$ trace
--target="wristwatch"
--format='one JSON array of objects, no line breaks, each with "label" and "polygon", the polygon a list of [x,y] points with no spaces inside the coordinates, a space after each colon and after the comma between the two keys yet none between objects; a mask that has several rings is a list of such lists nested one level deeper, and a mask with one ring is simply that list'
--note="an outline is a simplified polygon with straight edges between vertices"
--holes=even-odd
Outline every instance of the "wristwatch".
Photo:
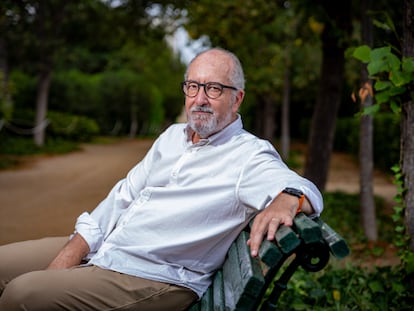
[{"label": "wristwatch", "polygon": [[303,192],[300,190],[295,188],[287,187],[281,192],[294,196],[296,196],[297,197],[299,201],[299,205],[296,211],[296,214],[300,213],[302,210],[302,205],[305,197]]}]

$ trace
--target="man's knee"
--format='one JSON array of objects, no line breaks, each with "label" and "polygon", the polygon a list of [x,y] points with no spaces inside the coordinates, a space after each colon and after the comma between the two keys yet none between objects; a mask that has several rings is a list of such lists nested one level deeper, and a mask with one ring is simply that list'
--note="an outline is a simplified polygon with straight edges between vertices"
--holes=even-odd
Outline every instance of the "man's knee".
[{"label": "man's knee", "polygon": [[40,272],[31,272],[22,275],[14,279],[8,283],[0,297],[0,311],[7,310],[7,311],[22,310],[32,310],[47,310],[47,305],[43,305],[45,301],[43,295],[48,292],[44,289],[45,281],[39,280],[37,276]]}]

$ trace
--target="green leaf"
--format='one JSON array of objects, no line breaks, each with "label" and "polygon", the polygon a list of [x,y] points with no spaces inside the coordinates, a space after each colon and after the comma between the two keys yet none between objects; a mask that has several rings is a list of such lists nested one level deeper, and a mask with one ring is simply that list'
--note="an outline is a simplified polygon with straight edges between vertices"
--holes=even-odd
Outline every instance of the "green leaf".
[{"label": "green leaf", "polygon": [[370,47],[366,45],[363,45],[356,48],[353,53],[353,57],[365,63],[368,63],[371,59],[371,55],[370,57],[371,51]]},{"label": "green leaf", "polygon": [[365,115],[372,115],[378,112],[380,108],[380,105],[376,104],[375,104],[371,106],[364,107],[362,114]]},{"label": "green leaf", "polygon": [[387,91],[389,96],[392,97],[392,96],[396,96],[402,94],[406,91],[406,88],[404,87],[394,87],[392,88],[391,88]]},{"label": "green leaf", "polygon": [[387,55],[386,56],[386,61],[388,64],[392,72],[393,71],[400,71],[401,66],[401,62],[399,58],[395,55],[391,53]]},{"label": "green leaf", "polygon": [[398,70],[394,71],[391,71],[389,76],[391,81],[395,86],[399,87],[403,86],[407,84],[412,81],[412,76],[410,73],[402,72]]},{"label": "green leaf", "polygon": [[377,102],[377,104],[381,104],[389,102],[390,95],[388,91],[384,91],[380,93],[375,94],[375,98]]},{"label": "green leaf", "polygon": [[395,222],[399,221],[400,219],[401,221],[401,216],[399,215],[395,215],[395,214],[391,216],[392,220]]},{"label": "green leaf", "polygon": [[406,268],[407,274],[410,274],[414,272],[414,253],[412,252],[408,252],[405,259],[406,261]]},{"label": "green leaf", "polygon": [[387,56],[391,54],[391,49],[389,46],[385,46],[387,47],[376,48],[371,51],[371,59],[373,62],[377,62],[381,60],[386,58]]},{"label": "green leaf", "polygon": [[372,281],[368,284],[373,293],[379,293],[384,292],[384,288],[381,282],[377,281]]},{"label": "green leaf", "polygon": [[392,101],[390,105],[390,107],[393,113],[398,114],[402,113],[401,112],[401,108],[400,105],[399,105],[394,101]]},{"label": "green leaf", "polygon": [[404,231],[405,227],[404,229],[404,226],[396,226],[395,229],[395,231],[400,233]]},{"label": "green leaf", "polygon": [[383,47],[381,48],[373,49],[371,52],[371,60],[367,67],[368,71],[371,76],[377,74],[381,72],[386,72],[399,70],[401,63],[398,57],[391,53],[391,47]]},{"label": "green leaf", "polygon": [[414,71],[414,57],[406,58],[408,57],[403,57],[402,62],[402,68],[404,72],[413,73]]},{"label": "green leaf", "polygon": [[404,209],[402,207],[394,207],[395,212],[399,213]]},{"label": "green leaf", "polygon": [[393,85],[388,81],[376,81],[374,87],[376,91],[380,91],[391,87]]},{"label": "green leaf", "polygon": [[394,173],[396,173],[400,171],[401,171],[401,169],[400,165],[396,164],[392,166],[391,169]]},{"label": "green leaf", "polygon": [[367,69],[370,76],[374,76],[379,73],[381,72],[388,71],[389,69],[387,64],[384,60],[380,59],[381,60],[372,61],[367,65]]}]

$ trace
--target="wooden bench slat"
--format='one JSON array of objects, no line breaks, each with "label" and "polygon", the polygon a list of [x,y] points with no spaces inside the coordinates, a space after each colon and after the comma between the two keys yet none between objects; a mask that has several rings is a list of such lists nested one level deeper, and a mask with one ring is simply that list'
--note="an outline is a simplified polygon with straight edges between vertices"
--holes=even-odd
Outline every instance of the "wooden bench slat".
[{"label": "wooden bench slat", "polygon": [[[187,311],[200,311],[201,304],[201,300],[191,306]],[[204,295],[203,298],[204,300]]]},{"label": "wooden bench slat", "polygon": [[306,244],[317,242],[321,240],[322,240],[322,234],[321,229],[317,223],[313,221],[303,213],[300,213],[293,219],[296,230],[298,234],[305,243]]},{"label": "wooden bench slat", "polygon": [[244,281],[244,291],[240,298],[236,303],[235,308],[238,311],[251,310],[255,304],[257,298],[261,292],[264,286],[265,282],[259,260],[259,258],[252,258],[250,252],[250,248],[247,244],[247,242],[249,235],[247,232],[243,231],[239,236],[236,241],[237,249],[239,257],[240,272]]},{"label": "wooden bench slat", "polygon": [[248,247],[247,242],[249,235],[247,232],[243,231],[239,236],[236,241],[237,249],[239,257],[239,263],[241,270],[243,280],[247,280],[246,284],[247,294],[252,294],[255,298],[261,290],[264,284],[264,279],[262,270],[260,265],[259,258],[255,258],[251,257],[249,245]]},{"label": "wooden bench slat", "polygon": [[213,294],[212,294],[214,309],[211,310],[218,311],[225,311],[225,302],[224,289],[223,274],[222,270],[218,270],[216,274],[213,281]]},{"label": "wooden bench slat", "polygon": [[272,268],[279,264],[279,263],[283,258],[284,260],[284,256],[280,249],[273,243],[267,240],[264,240],[261,245],[259,251],[259,256],[264,264],[269,268]]},{"label": "wooden bench slat", "polygon": [[261,291],[264,285],[264,278],[261,271],[259,261],[256,259],[251,257],[249,248],[246,243],[248,236],[248,232],[242,232],[230,248],[227,259],[223,267],[223,274],[225,291],[225,302],[226,306],[234,307],[234,310],[244,310],[242,308],[250,308],[254,305],[257,296]]},{"label": "wooden bench slat", "polygon": [[238,256],[236,246],[234,242],[230,248],[228,252],[228,256],[223,266],[223,273],[225,292],[225,302],[226,306],[234,307],[237,301],[243,292],[241,276],[240,268],[238,262]]},{"label": "wooden bench slat", "polygon": [[213,310],[213,302],[212,289],[210,286],[201,301],[200,311],[206,311]]},{"label": "wooden bench slat", "polygon": [[281,225],[276,232],[275,237],[276,242],[277,244],[280,248],[283,253],[288,254],[292,252],[300,244],[300,240],[297,235],[293,230],[292,228],[284,225]]},{"label": "wooden bench slat", "polygon": [[320,227],[322,232],[322,236],[323,238],[327,243],[329,247],[331,252],[336,258],[341,259],[349,255],[350,254],[350,250],[347,244],[344,239],[327,224],[322,220],[318,218],[314,220]]}]

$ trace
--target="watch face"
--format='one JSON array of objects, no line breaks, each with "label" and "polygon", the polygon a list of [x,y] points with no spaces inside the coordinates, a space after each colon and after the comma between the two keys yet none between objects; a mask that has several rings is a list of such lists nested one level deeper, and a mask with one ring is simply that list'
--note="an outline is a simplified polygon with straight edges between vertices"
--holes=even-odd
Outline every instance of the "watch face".
[{"label": "watch face", "polygon": [[286,188],[281,192],[285,193],[295,196],[299,198],[303,195],[303,192],[301,190],[294,188],[286,187],[288,188]]}]

